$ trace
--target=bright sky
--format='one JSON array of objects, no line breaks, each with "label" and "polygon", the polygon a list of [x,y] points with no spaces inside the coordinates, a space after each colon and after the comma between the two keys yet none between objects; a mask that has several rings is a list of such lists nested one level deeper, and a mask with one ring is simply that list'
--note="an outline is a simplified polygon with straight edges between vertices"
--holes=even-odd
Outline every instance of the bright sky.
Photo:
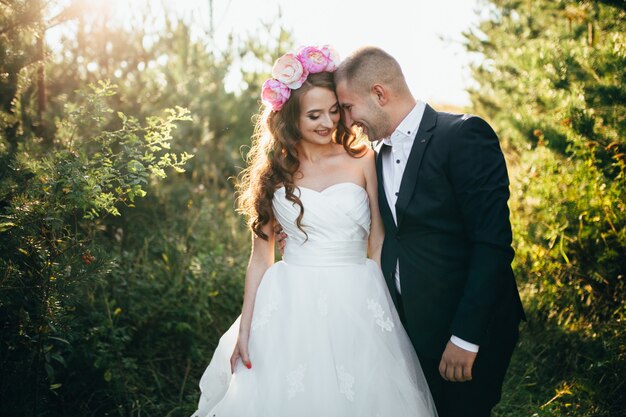
[{"label": "bright sky", "polygon": [[135,11],[147,6],[160,13],[164,3],[168,13],[181,14],[199,28],[208,31],[210,19],[209,4],[213,3],[214,39],[218,45],[223,44],[228,34],[243,35],[254,32],[265,22],[275,22],[280,10],[284,27],[292,32],[297,46],[332,44],[343,57],[360,46],[371,45],[381,47],[394,56],[400,63],[414,96],[432,103],[462,105],[470,104],[465,90],[472,82],[468,65],[472,57],[464,50],[462,32],[475,25],[478,19],[476,11],[480,0],[317,0],[310,1],[294,0],[82,0],[94,6],[98,5],[122,20],[130,20]]},{"label": "bright sky", "polygon": [[[285,26],[292,31],[297,45],[308,44],[332,44],[343,57],[360,46],[371,45],[383,48],[397,59],[402,67],[410,87],[416,97],[431,102],[461,105],[470,104],[465,89],[472,83],[468,65],[471,59],[462,45],[463,38],[461,33],[477,22],[478,0],[319,0],[312,1],[290,0],[213,0],[215,35],[218,40],[230,31],[241,33],[258,26],[261,21],[271,21],[276,17],[280,8]],[[208,9],[209,0],[178,0],[177,4],[195,4],[195,17],[202,16]]]}]

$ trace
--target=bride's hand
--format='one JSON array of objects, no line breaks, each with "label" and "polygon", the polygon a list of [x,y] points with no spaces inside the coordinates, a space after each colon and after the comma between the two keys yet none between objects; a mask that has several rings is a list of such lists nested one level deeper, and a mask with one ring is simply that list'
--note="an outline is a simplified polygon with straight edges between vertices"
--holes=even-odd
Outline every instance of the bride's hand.
[{"label": "bride's hand", "polygon": [[231,373],[234,373],[238,358],[241,359],[244,365],[249,369],[251,369],[251,364],[248,351],[248,338],[244,336],[240,335],[235,346],[233,353],[230,360],[231,368]]}]

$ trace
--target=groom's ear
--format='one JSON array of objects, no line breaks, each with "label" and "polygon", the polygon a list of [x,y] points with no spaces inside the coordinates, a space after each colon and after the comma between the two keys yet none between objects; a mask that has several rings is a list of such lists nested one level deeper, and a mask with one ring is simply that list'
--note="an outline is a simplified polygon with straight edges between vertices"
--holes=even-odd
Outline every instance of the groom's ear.
[{"label": "groom's ear", "polygon": [[380,106],[383,106],[387,104],[389,100],[389,94],[385,87],[379,84],[374,84],[371,89],[371,92],[374,98]]}]

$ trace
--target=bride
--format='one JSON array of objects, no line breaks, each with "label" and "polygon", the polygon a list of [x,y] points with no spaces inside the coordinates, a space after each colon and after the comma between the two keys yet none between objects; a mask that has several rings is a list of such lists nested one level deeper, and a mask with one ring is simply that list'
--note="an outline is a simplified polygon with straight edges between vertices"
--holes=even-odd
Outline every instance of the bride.
[{"label": "bride", "polygon": [[[373,150],[354,145],[354,137],[344,124],[335,91],[332,72],[337,68],[337,55],[331,47],[306,47],[277,59],[272,71],[273,77],[263,84],[262,95],[265,109],[258,122],[247,168],[240,183],[240,210],[248,216],[253,238],[251,255],[245,281],[244,299],[241,316],[223,336],[200,382],[201,394],[198,410],[192,417],[282,417],[317,416],[425,417],[436,416],[435,408],[416,355],[391,300],[379,266],[384,231],[377,204],[377,186]],[[274,226],[278,222],[289,236],[282,261],[274,263]]]}]

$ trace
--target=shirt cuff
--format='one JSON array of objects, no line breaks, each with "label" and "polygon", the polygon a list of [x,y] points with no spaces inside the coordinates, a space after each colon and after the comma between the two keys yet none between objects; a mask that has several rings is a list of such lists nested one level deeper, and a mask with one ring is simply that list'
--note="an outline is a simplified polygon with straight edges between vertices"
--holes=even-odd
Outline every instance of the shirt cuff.
[{"label": "shirt cuff", "polygon": [[450,341],[458,347],[471,352],[476,353],[479,351],[479,345],[478,345],[468,342],[453,335],[452,335],[450,339]]}]

